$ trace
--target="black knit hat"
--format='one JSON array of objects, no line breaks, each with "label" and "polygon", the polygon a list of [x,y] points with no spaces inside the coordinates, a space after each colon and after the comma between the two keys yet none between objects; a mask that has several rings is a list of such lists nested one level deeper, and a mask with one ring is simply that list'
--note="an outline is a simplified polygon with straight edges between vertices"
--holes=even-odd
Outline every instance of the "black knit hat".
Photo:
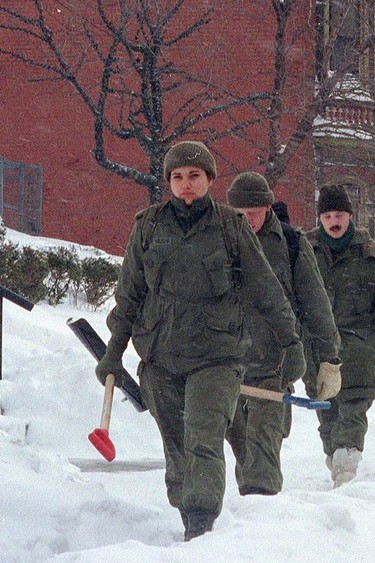
[{"label": "black knit hat", "polygon": [[326,185],[321,188],[317,204],[317,211],[318,215],[328,212],[333,211],[344,211],[353,214],[353,209],[351,201],[344,187],[340,185]]},{"label": "black knit hat", "polygon": [[246,172],[238,175],[233,181],[227,193],[227,201],[231,206],[239,208],[264,207],[272,204],[275,200],[273,191],[270,188],[266,179],[261,174]]},{"label": "black knit hat", "polygon": [[170,180],[171,172],[177,168],[187,166],[195,166],[206,171],[212,179],[215,179],[217,175],[216,164],[214,157],[203,143],[191,141],[183,141],[171,147],[164,157],[164,178],[168,181]]}]

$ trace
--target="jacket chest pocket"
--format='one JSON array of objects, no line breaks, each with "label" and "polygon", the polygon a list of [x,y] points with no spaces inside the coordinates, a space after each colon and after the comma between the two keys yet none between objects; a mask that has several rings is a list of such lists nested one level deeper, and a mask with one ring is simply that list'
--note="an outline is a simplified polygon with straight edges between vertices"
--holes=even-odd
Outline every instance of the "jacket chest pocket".
[{"label": "jacket chest pocket", "polygon": [[146,252],[144,256],[144,271],[146,282],[148,287],[151,291],[156,292],[160,286],[162,274],[163,269],[166,263],[171,252],[171,246],[164,246],[164,247],[160,245],[159,247],[151,247]]},{"label": "jacket chest pocket", "polygon": [[202,261],[207,277],[210,284],[213,296],[217,297],[223,295],[232,288],[232,266],[224,248],[219,250],[202,259]]},{"label": "jacket chest pocket", "polygon": [[242,330],[244,322],[244,317],[242,309],[238,301],[234,298],[233,300],[224,300],[219,307],[213,306],[206,307],[203,314],[206,326],[209,331],[213,333],[229,333],[235,336]]},{"label": "jacket chest pocket", "polygon": [[355,312],[358,314],[362,314],[366,312],[371,312],[373,306],[374,298],[374,293],[375,287],[367,280],[365,276],[360,276],[357,283],[352,288],[352,297],[354,304]]}]

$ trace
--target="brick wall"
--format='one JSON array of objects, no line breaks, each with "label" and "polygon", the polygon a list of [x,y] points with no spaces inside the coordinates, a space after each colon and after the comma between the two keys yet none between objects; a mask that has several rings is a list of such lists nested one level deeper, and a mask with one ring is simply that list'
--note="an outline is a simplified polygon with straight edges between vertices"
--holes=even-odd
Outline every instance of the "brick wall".
[{"label": "brick wall", "polygon": [[[60,81],[31,81],[32,76],[29,68],[0,56],[0,67],[3,78],[0,94],[1,127],[0,154],[8,159],[42,164],[44,172],[43,235],[96,246],[121,256],[132,226],[135,212],[148,205],[148,194],[146,189],[100,168],[93,158],[94,137],[92,116],[70,85]],[[176,59],[189,70],[197,72],[239,93],[269,90],[273,84],[275,18],[270,0],[223,0],[213,3],[216,7],[208,26],[176,49]],[[314,51],[308,23],[311,1],[299,0],[288,30],[289,51],[288,60],[287,106],[282,123],[282,129],[285,139],[290,135],[306,101],[312,94],[314,67]],[[262,147],[267,147],[267,131],[262,123],[251,129],[250,142],[233,137],[221,140],[211,146],[217,156],[219,175],[212,193],[218,200],[225,201],[226,190],[236,173],[249,169],[263,173],[265,169]],[[305,143],[293,160],[285,176],[275,188],[276,197],[283,199],[289,204],[293,223],[311,226],[314,221],[314,174],[312,144]],[[137,163],[147,172],[147,163],[139,150],[124,143],[107,141],[110,155],[124,163]],[[182,30],[199,7],[212,5],[210,1],[187,0],[179,22]],[[171,101],[165,111],[167,116],[173,114],[175,104]],[[24,0],[13,0],[12,7],[24,6]],[[47,3],[52,10],[57,6],[52,0]]]}]

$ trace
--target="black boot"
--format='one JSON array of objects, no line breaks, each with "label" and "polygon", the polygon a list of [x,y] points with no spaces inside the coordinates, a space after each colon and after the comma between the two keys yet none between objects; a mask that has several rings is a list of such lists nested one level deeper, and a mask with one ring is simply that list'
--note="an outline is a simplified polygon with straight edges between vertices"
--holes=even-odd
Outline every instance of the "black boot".
[{"label": "black boot", "polygon": [[194,538],[204,534],[205,533],[212,530],[214,522],[216,517],[211,511],[203,510],[196,510],[188,513],[188,520],[184,538],[185,541],[189,541]]},{"label": "black boot", "polygon": [[256,494],[259,495],[275,495],[279,492],[259,487],[244,487],[239,489],[239,492],[241,496],[252,495]]}]

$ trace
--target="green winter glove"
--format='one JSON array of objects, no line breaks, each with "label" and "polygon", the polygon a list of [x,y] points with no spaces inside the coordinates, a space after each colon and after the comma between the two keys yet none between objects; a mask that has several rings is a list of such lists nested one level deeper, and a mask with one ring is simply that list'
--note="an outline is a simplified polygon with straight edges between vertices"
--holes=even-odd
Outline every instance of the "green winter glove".
[{"label": "green winter glove", "polygon": [[285,388],[289,385],[294,383],[304,375],[306,370],[306,362],[302,343],[299,341],[283,349],[284,355],[281,365],[282,388]]},{"label": "green winter glove", "polygon": [[123,378],[123,373],[122,356],[124,352],[124,346],[112,339],[109,340],[106,351],[102,359],[98,363],[95,370],[96,375],[98,380],[104,385],[108,374],[111,373],[115,376],[115,385],[120,388]]},{"label": "green winter glove", "polygon": [[341,375],[340,371],[341,363],[335,365],[328,362],[321,362],[320,365],[317,377],[317,399],[323,401],[336,396],[341,388]]}]

